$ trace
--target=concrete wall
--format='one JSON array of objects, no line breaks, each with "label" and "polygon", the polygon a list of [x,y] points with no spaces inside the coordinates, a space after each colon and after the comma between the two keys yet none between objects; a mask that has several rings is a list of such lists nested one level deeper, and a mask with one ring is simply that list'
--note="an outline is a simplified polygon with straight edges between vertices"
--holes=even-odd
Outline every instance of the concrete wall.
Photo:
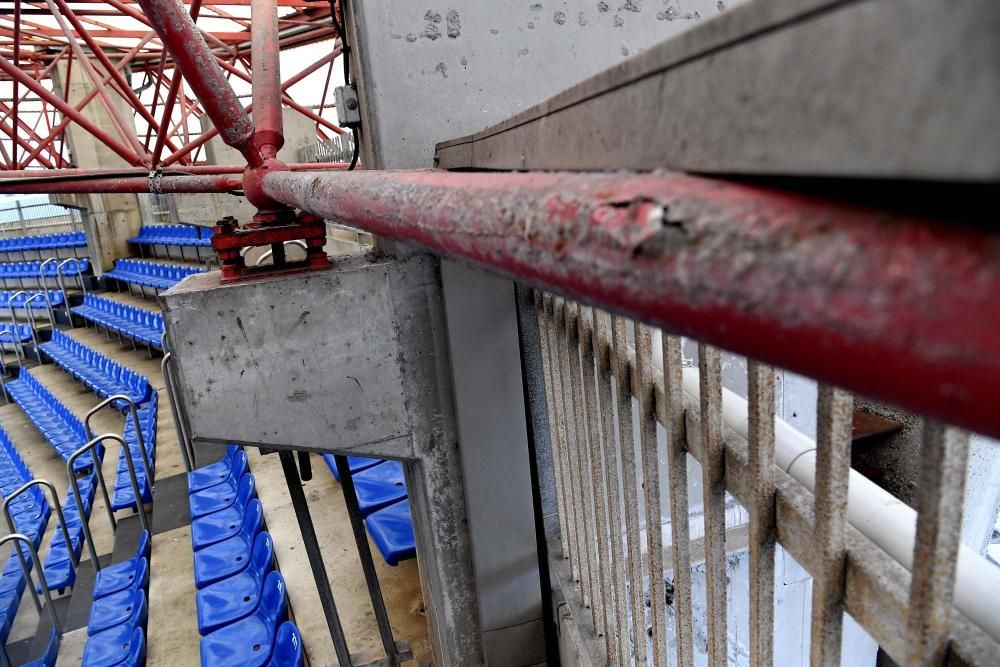
[{"label": "concrete wall", "polygon": [[[89,212],[88,238],[91,259],[97,269],[111,269],[114,259],[128,255],[127,239],[135,236],[143,221],[138,200],[135,194],[104,194],[100,195],[60,195],[56,201],[88,208]],[[72,123],[67,126],[66,135],[74,166],[81,168],[97,168],[112,169],[130,166],[127,162],[77,124]],[[98,98],[83,108],[82,114],[100,128],[117,137],[118,133],[106,108]],[[92,91],[92,85],[78,66],[72,69],[67,101],[74,106]],[[60,63],[51,71],[54,89],[62,92],[67,84],[65,64]],[[111,96],[126,119],[132,119],[132,111],[121,97]]]}]

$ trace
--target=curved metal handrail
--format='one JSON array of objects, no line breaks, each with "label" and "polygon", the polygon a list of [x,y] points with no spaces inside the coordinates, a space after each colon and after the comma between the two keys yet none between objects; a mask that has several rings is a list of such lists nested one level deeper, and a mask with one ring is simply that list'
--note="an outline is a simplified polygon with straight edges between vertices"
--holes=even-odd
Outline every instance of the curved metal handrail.
[{"label": "curved metal handrail", "polygon": [[[75,451],[67,460],[67,472],[81,519],[81,524],[96,573],[100,571],[98,557],[80,494],[78,481],[74,472],[74,463],[79,457],[95,448],[106,440],[112,440],[127,449],[127,443],[120,435],[109,433],[94,438]],[[126,456],[125,459],[134,494],[137,509],[143,529],[150,531],[150,526],[143,503],[141,493],[131,456]],[[93,456],[95,473],[103,493],[107,511],[113,526],[113,530],[117,531],[117,523],[114,518],[110,500],[98,457]]]},{"label": "curved metal handrail", "polygon": [[[13,304],[14,300],[19,296],[28,294],[27,290],[22,289],[15,292],[11,295],[8,301],[8,309],[12,324],[14,325],[15,329],[18,322]],[[30,332],[36,355],[39,361],[41,361],[41,354],[39,349],[34,327],[32,327]],[[23,356],[26,363],[27,360],[27,356],[25,352]],[[25,317],[30,323],[34,319]]]},{"label": "curved metal handrail", "polygon": [[176,392],[173,385],[173,376],[168,363],[172,360],[172,352],[167,351],[165,334],[161,338],[164,354],[161,364],[161,370],[166,388],[179,444],[186,471],[190,473],[193,469],[194,452],[188,439],[186,429],[181,420],[178,408]]},{"label": "curved metal handrail", "polygon": [[[50,590],[42,573],[43,569],[34,543],[25,535],[18,533],[12,533],[0,539],[0,546],[13,541],[26,543],[33,562],[35,570],[38,574],[39,583],[46,601],[45,606],[53,628],[60,638],[62,634],[62,627],[54,608]],[[21,566],[29,588],[39,610],[42,608],[29,571],[21,554]],[[5,667],[12,666],[4,644],[0,643],[0,662]],[[15,550],[20,554],[20,548],[15,546]]]},{"label": "curved metal handrail", "polygon": [[[13,330],[4,330],[0,331],[0,341],[6,336],[10,336],[14,347],[15,355],[18,365],[22,365],[23,347],[19,338],[15,333],[18,324],[14,323],[13,326]],[[6,370],[4,365],[0,361],[0,367]]]},{"label": "curved metal handrail", "polygon": [[93,433],[90,427],[90,421],[92,417],[104,407],[112,404],[117,400],[125,401],[128,405],[136,428],[138,443],[140,447],[141,456],[144,468],[150,488],[152,488],[153,480],[152,474],[153,470],[145,446],[144,437],[140,428],[138,410],[136,404],[129,396],[122,394],[116,394],[105,399],[92,408],[85,416],[84,422],[86,437],[89,439],[94,437]]},{"label": "curved metal handrail", "polygon": [[[53,330],[55,327],[55,322],[54,309],[52,305],[48,287],[45,275],[45,267],[52,262],[58,262],[58,258],[48,258],[41,263],[39,267],[39,280],[49,314]],[[63,293],[64,303],[66,300],[66,295],[64,290]]]}]

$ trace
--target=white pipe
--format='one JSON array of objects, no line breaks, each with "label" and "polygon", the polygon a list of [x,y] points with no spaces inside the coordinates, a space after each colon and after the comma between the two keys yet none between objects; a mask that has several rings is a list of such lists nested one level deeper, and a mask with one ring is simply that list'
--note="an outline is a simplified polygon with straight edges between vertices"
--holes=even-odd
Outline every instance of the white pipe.
[{"label": "white pipe", "polygon": [[[848,522],[906,568],[912,571],[917,515],[913,509],[852,469],[849,476],[848,509]],[[975,551],[962,544],[958,556],[953,605],[995,640],[1000,640],[1000,570]],[[781,419],[776,417],[775,440],[775,462],[809,490],[814,491],[816,466],[815,441]],[[746,439],[748,434],[748,401],[728,389],[723,389],[723,421]],[[699,396],[699,377],[697,368],[683,368],[684,391],[695,397]]]}]

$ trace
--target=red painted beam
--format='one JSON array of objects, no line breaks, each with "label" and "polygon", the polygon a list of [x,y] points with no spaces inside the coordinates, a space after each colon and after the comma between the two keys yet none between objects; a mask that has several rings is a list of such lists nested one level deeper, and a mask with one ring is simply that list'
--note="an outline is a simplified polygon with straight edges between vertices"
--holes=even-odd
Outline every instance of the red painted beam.
[{"label": "red painted beam", "polygon": [[[219,175],[165,176],[152,180],[147,176],[130,176],[95,178],[54,179],[46,176],[44,172],[36,172],[37,178],[19,179],[5,179],[0,176],[0,193],[32,194],[37,193],[53,194],[74,193],[146,193],[150,192],[173,193],[222,193],[240,190],[242,186],[242,179],[231,176]],[[155,182],[155,189],[150,186]]]},{"label": "red painted beam", "polygon": [[253,124],[188,12],[179,0],[139,0],[140,6],[172,57],[176,66],[215,126],[224,142],[240,151],[252,166],[260,160],[252,145]]},{"label": "red painted beam", "polygon": [[910,217],[759,187],[676,174],[615,174],[396,172],[359,172],[328,174],[276,173],[264,178],[264,190],[274,199],[373,233],[420,245],[442,256],[468,261],[534,286],[542,287],[780,367],[995,437],[1000,436],[1000,307],[1000,236],[987,230]]}]

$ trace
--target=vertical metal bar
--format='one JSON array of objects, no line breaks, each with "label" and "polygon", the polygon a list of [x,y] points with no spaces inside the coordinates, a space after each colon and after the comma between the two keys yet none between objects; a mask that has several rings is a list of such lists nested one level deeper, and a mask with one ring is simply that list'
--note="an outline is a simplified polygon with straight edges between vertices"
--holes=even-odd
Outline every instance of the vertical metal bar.
[{"label": "vertical metal bar", "polygon": [[725,563],[725,486],[724,455],[722,437],[722,400],[721,355],[718,349],[704,343],[699,343],[700,407],[704,511],[708,649],[709,665],[727,665],[727,580]]},{"label": "vertical metal bar", "polygon": [[908,612],[908,644],[911,650],[909,665],[941,665],[946,657],[957,560],[961,540],[965,485],[969,447],[969,437],[967,432],[928,420],[924,424],[924,429],[917,503],[918,514]]},{"label": "vertical metal bar", "polygon": [[335,461],[343,491],[348,514],[369,593],[380,636],[389,666],[396,667],[403,658],[397,650],[388,615],[381,592],[377,574],[373,560],[367,534],[357,498],[349,463],[346,456],[335,455]]},{"label": "vertical metal bar", "polygon": [[773,663],[775,556],[775,496],[773,479],[775,423],[774,372],[769,366],[750,360],[748,364],[748,464],[753,486],[750,507],[749,547],[750,657],[751,667],[770,667]]},{"label": "vertical metal bar", "polygon": [[346,640],[336,607],[325,566],[306,498],[302,486],[293,453],[283,449],[278,454],[302,537],[325,617],[333,642],[340,667],[351,667],[352,663]]},{"label": "vertical metal bar", "polygon": [[581,438],[576,443],[578,462],[579,492],[577,496],[582,507],[581,538],[584,550],[582,556],[586,558],[586,571],[588,575],[585,585],[589,588],[591,604],[592,620],[597,633],[602,633],[602,624],[603,610],[599,576],[600,564],[598,560],[595,539],[596,527],[594,497],[591,481],[594,462],[591,458],[591,443],[594,436],[587,412],[583,391],[582,376],[582,345],[580,335],[580,306],[574,302],[569,309],[570,316],[567,320],[571,369],[574,415]]},{"label": "vertical metal bar", "polygon": [[635,346],[639,409],[640,443],[642,453],[643,487],[645,496],[647,551],[649,578],[653,665],[668,666],[666,627],[666,594],[664,577],[661,502],[657,437],[657,425],[652,352],[652,331],[647,325],[635,322]]},{"label": "vertical metal bar", "polygon": [[251,32],[252,47],[251,52],[253,80],[252,88],[254,133],[253,142],[263,158],[274,158],[284,142],[281,103],[281,92],[277,0],[251,0],[252,27]]},{"label": "vertical metal bar", "polygon": [[563,481],[562,454],[565,438],[565,431],[560,409],[561,388],[558,384],[557,356],[553,350],[555,337],[552,318],[552,296],[535,291],[539,325],[542,338],[541,352],[542,351],[548,410],[550,438],[553,450],[552,455],[553,470],[555,481],[561,553],[561,558],[569,558],[567,537],[568,531],[567,509]]},{"label": "vertical metal bar", "polygon": [[597,573],[600,585],[600,593],[597,597],[602,612],[598,617],[601,632],[604,636],[607,659],[610,665],[618,661],[618,634],[614,626],[613,610],[615,606],[612,582],[613,572],[609,549],[608,513],[605,487],[604,438],[605,431],[601,429],[595,368],[594,317],[591,307],[581,307],[578,320],[578,327],[582,359],[583,385],[588,431],[590,435],[590,468],[596,519]]},{"label": "vertical metal bar", "polygon": [[627,325],[625,319],[618,316],[612,316],[612,365],[616,394],[623,483],[628,573],[630,591],[633,650],[638,664],[645,664],[647,660],[643,589],[643,576],[638,509],[638,499],[633,422],[632,399],[627,338]]},{"label": "vertical metal bar", "polygon": [[572,453],[576,432],[575,425],[571,419],[572,412],[570,408],[568,370],[568,356],[566,352],[565,301],[557,296],[553,303],[553,319],[555,326],[555,343],[554,350],[556,362],[555,372],[558,377],[559,394],[556,399],[560,406],[560,422],[563,426],[562,457],[563,493],[566,506],[568,555],[574,580],[581,581],[581,568],[577,526],[578,520],[575,499],[575,488],[572,484],[573,457]]},{"label": "vertical metal bar", "polygon": [[692,613],[692,596],[689,513],[685,412],[683,401],[683,391],[681,338],[664,333],[662,342],[665,402],[662,420],[667,432],[667,459],[671,514],[671,548],[673,569],[675,624],[678,667],[691,667],[694,663]]},{"label": "vertical metal bar", "polygon": [[581,444],[586,438],[585,426],[579,400],[579,363],[575,304],[565,301],[563,311],[564,317],[560,350],[560,355],[567,423],[570,482],[573,490],[572,495],[576,552],[579,570],[580,586],[584,606],[593,610],[590,565],[587,534],[589,525],[585,511],[581,449]]},{"label": "vertical metal bar", "polygon": [[606,459],[605,472],[605,482],[609,514],[610,567],[614,575],[614,601],[615,617],[614,630],[618,643],[618,665],[631,664],[627,620],[627,601],[625,559],[622,536],[623,522],[618,470],[619,461],[613,404],[611,346],[611,319],[608,313],[593,309],[593,336],[599,397],[601,409],[601,420]]},{"label": "vertical metal bar", "polygon": [[818,394],[817,440],[814,540],[818,554],[813,585],[810,660],[812,665],[833,667],[840,664],[843,617],[843,603],[846,554],[847,496],[850,466],[850,454],[853,399],[850,393],[822,384]]}]

